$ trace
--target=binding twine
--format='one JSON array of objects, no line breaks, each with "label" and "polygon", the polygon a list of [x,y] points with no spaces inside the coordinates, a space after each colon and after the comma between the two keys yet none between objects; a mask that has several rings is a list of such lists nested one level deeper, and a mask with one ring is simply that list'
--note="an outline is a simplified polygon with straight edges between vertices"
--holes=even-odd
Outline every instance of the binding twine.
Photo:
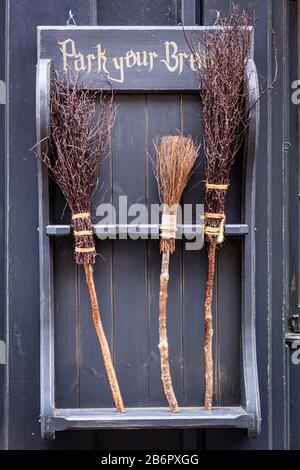
[{"label": "binding twine", "polygon": [[176,218],[177,218],[176,214],[162,214],[162,222],[160,226],[160,249],[161,253],[169,251],[172,255],[175,250],[175,242],[177,229]]},{"label": "binding twine", "polygon": [[176,238],[177,226],[176,222],[177,218],[176,214],[163,214],[162,217],[162,222],[160,228],[160,235],[162,239],[168,239],[166,240],[174,239]]},{"label": "binding twine", "polygon": [[229,184],[220,184],[208,183],[206,180],[206,189],[211,190],[228,190],[229,186]]},{"label": "binding twine", "polygon": [[[223,243],[224,239],[224,229],[225,225],[226,217],[224,213],[205,213],[205,221],[213,220],[217,220],[221,221],[220,225],[217,227],[206,226],[204,230],[205,235],[209,237],[217,237],[217,244]],[[218,184],[210,183],[206,181],[206,190],[227,191],[229,187],[229,184]]]},{"label": "binding twine", "polygon": [[86,213],[81,213],[73,214],[72,216],[72,220],[83,219],[87,219],[91,217],[91,216],[90,212],[84,212]]},{"label": "binding twine", "polygon": [[95,252],[95,247],[86,248],[76,247],[75,248],[75,253],[91,253]]},{"label": "binding twine", "polygon": [[[83,230],[78,230],[74,229],[73,234],[75,238],[75,244],[79,237],[89,237],[93,236],[93,230],[89,228],[87,228]],[[81,254],[91,254],[95,253],[95,249],[94,242],[92,242],[93,244],[94,245],[89,247],[75,246],[75,253],[80,255]],[[76,221],[80,219],[84,220],[88,220],[88,225],[92,224],[90,223],[91,216],[90,212],[82,212],[84,213],[80,213],[72,214],[72,219],[75,223],[76,224]]]}]

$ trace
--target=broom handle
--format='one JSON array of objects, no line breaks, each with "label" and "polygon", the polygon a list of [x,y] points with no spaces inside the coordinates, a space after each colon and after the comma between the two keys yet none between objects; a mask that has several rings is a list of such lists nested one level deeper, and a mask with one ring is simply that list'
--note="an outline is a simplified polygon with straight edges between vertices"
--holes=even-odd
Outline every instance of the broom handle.
[{"label": "broom handle", "polygon": [[97,297],[94,281],[93,266],[90,264],[84,264],[85,274],[90,297],[92,312],[92,316],[95,329],[97,334],[101,349],[105,366],[109,381],[114,401],[118,412],[122,413],[126,411],[125,410],[116,375],[111,356],[108,343],[103,329]]},{"label": "broom handle", "polygon": [[213,346],[212,342],[213,334],[212,303],[215,270],[216,244],[210,241],[208,251],[208,270],[206,287],[205,298],[205,341],[204,345],[205,367],[205,379],[206,383],[205,398],[205,410],[212,410],[213,384]]},{"label": "broom handle", "polygon": [[170,252],[168,250],[162,253],[161,273],[160,280],[159,312],[159,348],[160,352],[162,381],[166,398],[167,398],[170,408],[174,413],[179,411],[177,400],[173,388],[171,376],[170,372],[168,343],[167,332],[167,306],[169,271],[169,266]]}]

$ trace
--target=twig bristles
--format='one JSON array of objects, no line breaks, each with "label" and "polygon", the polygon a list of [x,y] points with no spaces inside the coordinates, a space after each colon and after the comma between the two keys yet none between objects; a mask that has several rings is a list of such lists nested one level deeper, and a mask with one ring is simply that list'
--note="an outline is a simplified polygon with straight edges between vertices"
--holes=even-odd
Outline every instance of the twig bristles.
[{"label": "twig bristles", "polygon": [[198,66],[197,73],[203,109],[203,119],[206,161],[205,238],[208,243],[208,272],[205,297],[205,345],[204,349],[206,389],[205,394],[205,409],[209,411],[212,407],[213,389],[213,352],[212,347],[213,329],[212,304],[217,245],[222,243],[225,220],[225,202],[230,180],[232,166],[240,149],[249,126],[250,107],[249,92],[246,77],[247,61],[251,58],[252,34],[250,27],[252,20],[252,15],[247,11],[239,12],[238,7],[233,3],[228,18],[220,14],[216,23],[216,29],[206,34],[204,39],[195,37],[200,47],[193,42],[190,46],[194,54],[194,58]]},{"label": "twig bristles", "polygon": [[[196,160],[199,150],[199,146],[195,144],[193,140],[190,136],[186,137],[181,135],[175,136],[168,135],[162,137],[155,142],[156,156],[154,163],[154,173],[157,180],[160,200],[163,207],[164,215],[174,215],[176,219],[177,208],[182,196],[182,194],[189,180],[193,166]],[[168,239],[161,238],[160,244],[161,252],[170,250],[171,255],[175,249],[175,237]]]},{"label": "twig bristles", "polygon": [[49,154],[42,154],[41,159],[48,168],[50,173],[62,191],[70,208],[74,225],[75,249],[75,263],[84,265],[86,281],[89,293],[94,326],[102,352],[104,363],[116,408],[120,412],[124,412],[125,410],[112,359],[102,323],[94,280],[93,266],[96,257],[94,237],[92,227],[90,210],[92,197],[97,185],[100,165],[111,130],[114,112],[112,95],[87,91],[76,82],[71,84],[54,73],[52,81],[50,102],[51,134],[49,149]]},{"label": "twig bristles", "polygon": [[[76,82],[70,84],[55,73],[52,79],[50,103],[51,111],[51,127],[50,152],[41,156],[43,161],[47,166],[51,174],[61,189],[73,214],[84,213],[89,213],[92,197],[97,185],[100,166],[113,124],[114,112],[113,98],[112,93],[94,92],[85,89]],[[95,247],[93,236],[84,235],[75,237],[75,244],[77,248],[91,249]],[[79,232],[92,230],[91,218],[76,218],[74,222],[74,231]],[[89,263],[94,264],[96,253],[91,251],[90,253],[74,253],[77,264]]]}]

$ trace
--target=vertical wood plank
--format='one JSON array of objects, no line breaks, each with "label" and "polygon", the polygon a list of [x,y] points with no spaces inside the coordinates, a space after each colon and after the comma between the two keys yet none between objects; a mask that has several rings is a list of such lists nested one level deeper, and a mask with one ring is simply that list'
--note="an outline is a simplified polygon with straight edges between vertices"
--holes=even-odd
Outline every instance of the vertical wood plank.
[{"label": "vertical wood plank", "polygon": [[[73,252],[73,241],[72,237],[67,237],[53,240],[53,273],[54,311],[55,363],[55,382],[56,404],[59,407],[75,407],[79,406],[79,349],[78,284],[78,273]],[[70,211],[66,206],[66,201],[61,191],[52,179],[50,180],[49,197],[51,223],[58,224],[70,224],[71,220],[71,215]]]},{"label": "vertical wood plank", "polygon": [[[204,348],[203,321],[204,289],[200,287],[205,285],[206,271],[206,262],[205,250],[197,251],[189,251],[183,243],[183,338],[184,382],[184,406],[197,406],[202,405],[204,394],[204,367],[203,352]],[[203,131],[202,127],[201,102],[199,95],[181,95],[181,112],[182,134],[191,135],[195,142],[201,145]],[[203,149],[200,149],[189,183],[183,195],[183,204],[199,204],[204,202],[204,188],[202,182],[204,178],[204,156]],[[203,430],[183,430],[183,449],[190,449],[202,447],[202,440]]]},{"label": "vertical wood plank", "polygon": [[179,0],[140,0],[137,2],[131,0],[127,1],[98,0],[98,24],[105,25],[144,25],[148,24],[155,25],[173,25],[177,24],[177,5]]},{"label": "vertical wood plank", "polygon": [[79,371],[78,367],[79,363],[78,335],[77,270],[73,255],[73,248],[69,237],[54,240],[54,255],[53,268],[55,273],[54,280],[54,307],[55,316],[54,320],[55,348],[55,383],[56,407],[79,407]]},{"label": "vertical wood plank", "polygon": [[[184,367],[184,402],[185,406],[198,406],[202,405],[204,394],[204,362],[203,358],[204,338],[204,321],[203,317],[204,295],[204,288],[206,280],[206,268],[207,262],[205,249],[194,251],[185,250],[185,241],[184,240],[183,253],[183,343]],[[183,134],[192,136],[194,140],[200,143],[202,139],[201,104],[199,95],[183,95],[182,100],[182,114]],[[204,157],[203,148],[200,151],[194,170],[184,194],[183,199],[183,204],[203,204],[205,192],[203,182],[205,177],[204,170]]]},{"label": "vertical wood plank", "polygon": [[[232,237],[225,239],[224,244],[218,249],[218,272],[217,295],[217,343],[216,371],[217,377],[216,392],[220,406],[228,406],[240,403],[240,393],[241,375],[236,371],[240,371],[240,362],[241,310],[242,306],[241,301],[241,239]],[[226,202],[225,209],[227,223],[239,223],[241,220],[242,182],[243,152],[241,151],[237,157],[236,161],[232,169],[231,178],[232,184],[229,189]]]},{"label": "vertical wood plank", "polygon": [[[6,2],[0,2],[0,79],[2,83],[0,83],[1,90],[0,95],[0,155],[4,155],[5,151],[5,103],[6,99],[5,92],[5,33],[5,20]],[[1,180],[0,181],[0,265],[4,267],[5,261],[4,257],[5,243],[5,177],[5,162],[4,158],[1,158],[0,167]],[[4,449],[4,432],[3,425],[4,403],[4,379],[5,365],[2,363],[4,358],[0,362],[0,423],[0,449]],[[4,270],[2,269],[0,273],[0,291],[1,295],[0,312],[0,341],[5,341],[4,308],[4,291],[5,287]]]},{"label": "vertical wood plank", "polygon": [[195,25],[196,23],[196,1],[194,0],[181,0],[181,15],[180,22],[187,26],[190,25]]},{"label": "vertical wood plank", "polygon": [[225,14],[229,11],[230,5],[230,0],[202,0],[202,17],[203,25],[208,26],[212,25],[215,23],[217,16],[217,11],[218,11],[223,14]]},{"label": "vertical wood plank", "polygon": [[[300,111],[298,106],[290,105],[289,114],[289,119],[291,124],[290,135],[289,139],[291,146],[289,157],[289,192],[290,196],[289,207],[290,214],[289,231],[290,253],[289,268],[290,290],[289,310],[290,315],[294,312],[299,312],[300,294],[300,231],[299,200],[298,196],[300,187],[298,146],[299,140],[299,123]],[[289,395],[287,401],[290,434],[289,439],[289,448],[295,450],[300,448],[300,405],[299,398],[300,366],[292,363],[292,356],[295,352],[294,348],[289,350],[287,356],[289,376],[288,379]],[[300,7],[299,2],[290,2],[289,23],[289,68],[290,80],[292,81],[298,78],[300,59]],[[295,224],[297,224],[297,230],[295,230]]]},{"label": "vertical wood plank", "polygon": [[221,406],[233,406],[241,403],[240,388],[241,380],[240,365],[241,311],[241,258],[240,241],[232,239],[228,239],[218,253],[218,287],[217,292],[218,314],[218,357],[216,363],[218,370],[218,380],[216,393],[218,394],[219,402]]},{"label": "vertical wood plank", "polygon": [[[214,357],[214,402],[216,406],[222,406],[224,396],[226,396],[226,392],[222,387],[222,383],[226,384],[227,390],[230,385],[230,380],[227,376],[233,367],[231,361],[235,362],[234,357],[228,352],[237,347],[238,354],[240,354],[239,344],[240,326],[241,296],[240,292],[241,286],[241,277],[240,275],[241,263],[239,255],[231,258],[226,261],[231,264],[228,270],[232,269],[233,275],[238,274],[238,279],[234,278],[229,278],[224,265],[224,259],[226,251],[223,251],[227,244],[236,242],[239,246],[239,240],[230,239],[226,239],[224,244],[218,248],[216,259],[216,264],[215,287],[213,302],[213,321],[214,335],[213,339]],[[230,186],[227,196],[225,210],[227,223],[238,223],[241,219],[241,182],[241,171],[243,152],[240,153],[232,169],[231,177],[231,181],[236,182]],[[232,324],[232,338],[237,339],[238,343],[228,341],[226,328],[227,322],[224,327],[222,317],[226,305],[230,316],[238,316],[238,322]],[[224,276],[228,283],[230,279],[234,285],[238,284],[236,288],[237,296],[228,295],[228,289],[223,289]],[[239,396],[240,379],[240,373],[233,380],[232,386],[237,386],[236,394]],[[228,351],[225,351],[228,343],[230,344]],[[238,305],[238,311],[234,310]],[[229,395],[226,399],[230,401]],[[236,251],[232,250],[235,256]],[[238,356],[238,364],[240,364]]]},{"label": "vertical wood plank", "polygon": [[[148,402],[148,346],[147,283],[146,258],[146,242],[142,240],[128,240],[115,240],[113,247],[114,337],[114,350],[117,373],[126,406],[146,406]],[[134,203],[145,203],[145,99],[143,95],[121,95],[117,98],[118,108],[113,134],[112,152],[113,156],[113,184],[114,190],[113,199],[117,211],[119,207],[119,196],[127,195],[128,206]]]},{"label": "vertical wood plank", "polygon": [[[42,441],[40,433],[39,414],[40,407],[39,342],[40,335],[39,311],[38,241],[37,228],[38,222],[37,199],[37,174],[34,153],[29,150],[36,143],[35,126],[35,84],[36,62],[36,26],[42,24],[65,24],[70,8],[79,24],[88,24],[90,20],[90,0],[83,9],[82,2],[75,0],[53,0],[51,4],[32,1],[29,15],[28,3],[22,0],[6,1],[7,9],[7,50],[6,61],[8,84],[8,100],[6,106],[6,244],[6,326],[8,350],[8,362],[6,378],[5,431],[5,446],[11,449],[70,448],[77,445],[76,438],[69,439],[66,434],[58,435],[55,443],[50,445]],[[80,436],[82,447],[90,448],[91,443],[89,437],[92,433],[85,433]],[[22,243],[20,236],[22,232]]]},{"label": "vertical wood plank", "polygon": [[[171,371],[174,388],[179,404],[183,404],[183,372],[182,349],[182,242],[177,240],[175,254],[170,257],[170,277],[168,293],[168,318],[167,322],[170,360]],[[149,286],[149,307],[150,313],[149,324],[150,332],[149,336],[150,346],[149,369],[149,396],[151,406],[167,406],[161,381],[160,360],[158,345],[158,311],[160,264],[159,245],[158,240],[156,251],[152,241],[149,245],[148,260]],[[148,95],[148,149],[150,155],[154,155],[153,139],[158,136],[170,134],[175,135],[180,131],[181,124],[180,119],[180,95],[165,95]],[[152,168],[149,167],[149,187],[148,200],[157,201],[157,193],[156,184]],[[155,199],[151,199],[154,193],[156,195]]]}]

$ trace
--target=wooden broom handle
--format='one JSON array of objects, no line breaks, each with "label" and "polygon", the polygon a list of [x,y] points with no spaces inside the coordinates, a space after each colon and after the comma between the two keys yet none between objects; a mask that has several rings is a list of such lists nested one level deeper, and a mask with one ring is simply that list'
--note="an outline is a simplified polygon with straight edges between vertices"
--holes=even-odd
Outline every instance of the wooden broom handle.
[{"label": "wooden broom handle", "polygon": [[213,387],[213,329],[212,306],[213,291],[215,271],[216,249],[216,242],[210,241],[208,249],[208,269],[204,310],[205,318],[205,338],[204,347],[205,369],[205,380],[206,384],[205,397],[205,410],[209,411],[212,409]]},{"label": "wooden broom handle", "polygon": [[162,381],[165,394],[169,404],[170,408],[173,412],[178,412],[179,410],[177,401],[172,384],[169,362],[169,353],[167,333],[167,305],[169,273],[169,265],[170,253],[169,250],[162,252],[161,274],[160,279],[159,313],[159,348],[160,352]]},{"label": "wooden broom handle", "polygon": [[103,329],[97,297],[97,295],[94,282],[93,265],[89,264],[84,264],[85,274],[90,297],[92,312],[92,317],[95,329],[97,334],[101,349],[103,357],[105,367],[109,381],[114,401],[118,412],[122,413],[125,412],[123,401],[117,379],[111,356],[109,346]]}]

